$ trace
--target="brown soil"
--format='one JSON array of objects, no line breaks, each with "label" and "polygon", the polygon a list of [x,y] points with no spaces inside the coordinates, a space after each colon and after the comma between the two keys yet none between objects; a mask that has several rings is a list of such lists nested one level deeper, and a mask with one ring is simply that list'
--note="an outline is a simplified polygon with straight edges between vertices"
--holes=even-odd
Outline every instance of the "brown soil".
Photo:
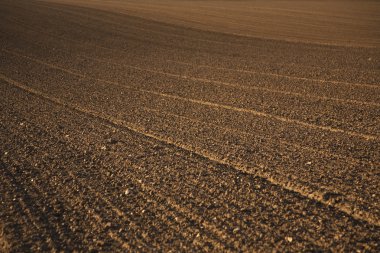
[{"label": "brown soil", "polygon": [[[352,34],[346,30],[333,39],[324,41],[330,35],[322,30],[315,36],[306,32],[316,14],[298,30],[293,23],[284,23],[284,34],[273,40],[265,39],[278,32],[269,31],[271,26],[251,28],[252,36],[237,36],[233,25],[223,33],[216,32],[222,26],[209,22],[213,29],[205,29],[202,24],[210,21],[206,16],[199,25],[190,27],[189,20],[175,21],[184,12],[198,21],[197,6],[187,10],[188,2],[132,2],[121,4],[113,0],[107,8],[94,1],[88,6],[21,0],[0,2],[0,241],[0,251],[117,251],[166,252],[211,251],[215,252],[256,251],[379,251],[380,231],[379,171],[380,165],[380,52],[377,35]],[[363,5],[369,12],[354,11],[348,5],[339,15],[352,17],[361,12],[369,23],[379,16],[370,16],[377,3],[368,1]],[[214,1],[199,2],[211,16],[220,17],[224,8],[217,8]],[[225,1],[225,7],[236,6],[235,14],[244,11],[243,2]],[[298,17],[306,11],[306,4],[288,11]],[[143,5],[150,18],[129,10]],[[332,12],[323,7],[315,13],[332,16]],[[264,16],[268,18],[286,7],[281,6]],[[168,16],[159,14],[171,8],[175,9]],[[303,34],[297,42],[291,38],[297,33]],[[262,10],[271,9],[262,2]],[[338,6],[338,0],[328,4]],[[369,29],[369,24],[358,22]]]}]

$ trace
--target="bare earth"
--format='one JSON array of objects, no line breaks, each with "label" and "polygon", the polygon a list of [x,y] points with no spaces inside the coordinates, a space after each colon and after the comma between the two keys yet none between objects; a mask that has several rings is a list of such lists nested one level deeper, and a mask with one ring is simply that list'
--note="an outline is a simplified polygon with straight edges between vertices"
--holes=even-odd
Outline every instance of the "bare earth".
[{"label": "bare earth", "polygon": [[380,252],[380,25],[380,3],[375,1],[188,1],[112,1],[56,0],[52,1],[0,0],[0,252],[47,251],[188,252],[317,251]]}]

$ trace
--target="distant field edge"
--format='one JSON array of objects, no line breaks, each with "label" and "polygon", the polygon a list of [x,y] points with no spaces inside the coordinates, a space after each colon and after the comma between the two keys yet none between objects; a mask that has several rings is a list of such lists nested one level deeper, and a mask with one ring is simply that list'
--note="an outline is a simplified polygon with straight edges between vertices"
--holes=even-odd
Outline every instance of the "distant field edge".
[{"label": "distant field edge", "polygon": [[[377,23],[380,27],[380,19],[371,16],[367,17],[360,17],[356,20],[349,20],[354,24],[357,22],[363,22],[360,18],[364,19],[367,18],[371,20],[371,26],[366,26],[363,24],[349,33],[346,31],[350,26],[346,24],[342,29],[349,37],[345,37],[342,35],[336,35],[339,40],[329,39],[330,35],[338,34],[340,27],[335,27],[336,32],[329,34],[320,33],[321,36],[307,39],[308,34],[315,34],[309,31],[304,27],[300,30],[288,24],[288,28],[292,28],[298,34],[286,35],[290,31],[284,30],[280,30],[281,34],[270,30],[266,32],[254,31],[252,34],[236,31],[236,28],[226,28],[230,22],[226,20],[226,26],[216,25],[214,26],[207,24],[208,20],[197,19],[198,17],[179,18],[179,14],[165,18],[159,15],[154,14],[154,5],[151,10],[147,7],[139,11],[140,5],[137,9],[130,9],[117,6],[118,1],[104,2],[94,0],[86,1],[81,0],[77,1],[71,0],[34,0],[42,5],[42,3],[53,6],[70,7],[77,7],[132,17],[138,18],[166,26],[186,29],[190,31],[195,31],[209,33],[216,35],[233,36],[236,43],[243,42],[250,39],[265,41],[279,42],[326,46],[344,48],[365,48],[380,49],[380,33],[375,30],[371,29]],[[167,5],[166,8],[179,8],[171,6],[173,0],[166,0]],[[365,32],[369,37],[363,40],[363,34],[356,34],[356,32]],[[156,1],[143,0],[142,2],[148,5]],[[380,11],[380,3],[375,9]],[[252,24],[242,24],[242,26],[252,26]],[[326,25],[325,31],[332,29]],[[371,3],[374,1],[363,1],[366,3]],[[262,18],[269,20],[270,16]],[[256,24],[259,30],[260,24]],[[349,3],[349,0],[343,0]],[[340,20],[335,23],[339,24]],[[302,20],[298,23],[302,24]],[[186,15],[186,10],[183,11]],[[275,21],[278,23],[281,21]],[[135,3],[135,1],[130,2]]]}]

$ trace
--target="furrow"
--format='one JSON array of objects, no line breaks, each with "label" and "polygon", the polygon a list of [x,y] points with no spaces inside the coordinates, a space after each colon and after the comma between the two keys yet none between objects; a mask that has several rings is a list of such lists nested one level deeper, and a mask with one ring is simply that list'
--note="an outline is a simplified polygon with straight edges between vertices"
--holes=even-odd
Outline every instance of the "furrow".
[{"label": "furrow", "polygon": [[[197,129],[203,129],[200,125],[192,124],[185,122],[181,126],[179,122],[170,118],[164,121],[161,113],[156,119],[144,114],[140,114],[136,117],[147,117],[148,124],[144,126],[146,131],[154,133],[159,133],[166,138],[173,138],[177,142],[185,145],[191,143],[193,147],[206,152],[212,153],[220,159],[229,163],[240,164],[259,168],[265,172],[276,175],[286,181],[292,181],[297,182],[298,186],[309,187],[321,192],[325,192],[324,196],[328,196],[329,192],[333,192],[339,196],[343,197],[344,201],[337,199],[337,202],[342,201],[341,205],[350,205],[353,209],[357,208],[364,210],[369,209],[376,210],[376,205],[372,205],[373,195],[377,192],[372,188],[366,195],[366,200],[363,200],[363,195],[357,195],[357,190],[365,187],[367,181],[358,182],[354,188],[349,182],[353,180],[351,175],[343,176],[335,171],[337,167],[348,172],[342,174],[348,174],[352,171],[358,171],[355,173],[362,174],[362,178],[371,178],[376,177],[376,169],[372,169],[372,172],[367,172],[370,166],[374,167],[375,165],[367,165],[353,166],[347,165],[345,160],[330,162],[335,165],[320,163],[321,159],[323,161],[330,158],[308,156],[308,154],[304,154],[299,158],[300,151],[295,150],[288,155],[283,154],[290,151],[285,148],[286,151],[276,150],[276,146],[259,142],[260,153],[268,154],[261,158],[260,154],[252,154],[245,151],[246,148],[251,148],[249,142],[244,142],[244,138],[237,136],[230,136],[226,134],[221,138],[222,133],[215,133],[218,138],[214,137],[215,128],[205,131],[198,132]],[[283,163],[278,165],[278,159]],[[234,139],[239,144],[233,143]],[[228,140],[233,140],[229,144]],[[326,174],[330,176],[323,176]]]},{"label": "furrow", "polygon": [[224,160],[221,160],[217,155],[210,153],[206,150],[199,150],[192,146],[178,143],[171,138],[167,138],[153,133],[149,133],[137,126],[107,115],[102,115],[97,112],[69,103],[65,102],[17,82],[10,79],[1,74],[0,78],[12,85],[37,96],[53,102],[59,105],[65,106],[74,110],[80,112],[98,119],[106,121],[113,125],[127,128],[132,131],[146,136],[190,152],[195,153],[207,159],[226,166],[231,166],[237,170],[250,174],[256,175],[266,180],[271,183],[289,191],[296,192],[307,198],[312,199],[325,205],[330,205],[343,212],[357,219],[365,221],[380,227],[380,220],[371,213],[363,210],[357,210],[351,206],[345,206],[338,203],[332,203],[324,199],[325,193],[305,186],[299,185],[297,183],[282,179],[282,177],[274,175],[271,175],[265,172],[261,172],[259,168],[248,167],[242,164],[228,163]]},{"label": "furrow", "polygon": [[[4,235],[9,239],[8,244],[9,247],[20,250],[20,251],[28,249],[29,250],[33,249],[38,250],[44,249],[46,250],[54,248],[50,241],[50,244],[45,240],[40,240],[35,243],[28,240],[23,242],[28,246],[24,247],[14,242],[14,241],[18,240],[24,236],[27,237],[33,237],[38,238],[39,233],[43,230],[38,222],[24,202],[20,193],[15,190],[18,186],[13,184],[12,181],[13,180],[6,175],[6,171],[5,164],[0,164],[3,166],[1,173],[2,175],[0,181],[1,181],[1,185],[7,188],[7,195],[12,195],[12,200],[7,201],[5,196],[4,199],[5,201],[0,204],[7,204],[0,212],[3,223],[4,222],[8,211],[12,212],[11,213],[11,222],[15,223],[19,226],[9,228],[5,225],[4,231]],[[28,231],[23,231],[19,224],[21,223],[29,224],[29,228]]]},{"label": "furrow", "polygon": [[[71,200],[71,202],[64,198],[59,198],[65,203],[64,208],[65,209],[72,207],[75,209],[68,212],[74,212],[77,215],[84,215],[82,210],[80,214],[78,214],[78,210],[74,210],[78,207],[72,205],[80,203],[81,207],[85,210],[85,216],[93,219],[95,223],[91,222],[88,224],[92,229],[94,231],[101,234],[103,229],[104,230],[108,228],[107,224],[104,222],[100,222],[90,205],[89,206],[90,202],[83,204],[85,198],[78,198],[78,186],[80,186],[80,190],[86,189],[85,185],[78,185],[78,180],[72,176],[68,182],[67,179],[65,184],[52,184],[55,182],[56,174],[58,173],[58,177],[64,177],[65,172],[52,172],[51,169],[46,169],[41,174],[42,167],[45,166],[43,162],[38,165],[41,169],[41,170],[35,168],[35,163],[30,159],[34,158],[31,156],[26,159],[23,159],[23,163],[28,165],[28,169],[25,171],[29,171],[33,172],[29,175],[32,177],[31,182],[29,187],[35,191],[41,192],[41,188],[44,189],[47,181],[50,189],[46,190],[45,193],[54,192],[64,195]],[[76,227],[77,231],[76,232],[72,231],[68,233],[75,233],[77,236],[79,230],[84,234],[79,234],[81,236],[85,236],[84,232],[81,231],[84,227]],[[45,210],[39,210],[39,215],[44,214],[43,217],[47,214]],[[79,245],[84,242],[76,242],[77,246],[83,247]],[[72,220],[67,223],[75,226]],[[52,226],[56,226],[57,231],[59,231],[59,227],[57,227],[58,223]],[[14,140],[15,139],[21,138],[17,136],[13,136]],[[39,227],[39,231],[41,232],[44,230]],[[24,138],[23,142],[27,142],[28,140]],[[58,244],[61,246],[65,245],[65,243]],[[102,227],[98,228],[99,223]],[[52,241],[50,238],[46,241]],[[82,223],[86,218],[81,220]],[[47,235],[48,231],[43,234]],[[44,199],[43,195],[40,199]],[[62,222],[61,226],[65,226]],[[50,249],[54,249],[54,247],[50,247]],[[70,186],[66,184],[68,184],[70,181]],[[50,225],[50,222],[46,223]],[[80,224],[83,226],[86,224]],[[66,246],[70,246],[67,243]],[[87,245],[87,247],[92,245]],[[36,184],[38,181],[38,185]],[[66,236],[68,235],[66,232]],[[64,180],[63,178],[60,179]],[[75,248],[71,249],[74,250]]]},{"label": "furrow", "polygon": [[[98,58],[80,55],[81,58],[88,59],[100,62],[122,66],[138,70],[157,74],[184,80],[189,80],[204,83],[209,83],[213,85],[220,85],[228,87],[232,87],[240,89],[249,90],[257,90],[272,93],[282,94],[283,95],[296,97],[318,99],[328,101],[333,101],[338,103],[349,104],[353,104],[359,106],[361,105],[379,107],[380,104],[375,102],[369,102],[358,99],[353,99],[339,98],[327,96],[321,96],[309,94],[310,93],[295,92],[278,89],[270,88],[263,87],[255,85],[246,85],[237,83],[214,80],[206,78],[201,78],[193,76],[189,76],[153,69],[144,68],[128,64],[122,64]],[[183,65],[191,66],[194,68],[202,68],[203,65],[195,65],[188,63],[183,63]],[[227,69],[208,66],[211,69],[219,69],[231,71],[235,71],[239,72],[239,70]],[[246,73],[252,73],[256,74],[262,72],[254,72],[246,71]],[[60,51],[60,49],[55,49],[55,51]],[[176,61],[172,61],[172,62],[176,63]],[[172,60],[167,60],[170,62]],[[181,62],[178,63],[182,64]]]},{"label": "furrow", "polygon": [[[252,130],[259,135],[264,135],[276,141],[282,142],[283,139],[289,139],[289,142],[309,148],[314,148],[313,144],[317,144],[319,150],[328,152],[332,154],[338,154],[345,157],[347,152],[350,153],[352,158],[358,160],[368,160],[369,158],[376,157],[371,147],[375,147],[377,143],[373,141],[369,142],[362,140],[355,140],[355,151],[351,148],[352,142],[349,136],[338,136],[331,133],[327,135],[317,130],[311,131],[306,128],[294,128],[283,123],[278,124],[278,126],[272,134],[268,134],[267,131],[262,132],[263,126],[272,128],[273,124],[272,120],[260,121],[260,119],[253,117],[246,117],[240,114],[233,114],[233,112],[221,111],[225,115],[216,117],[218,112],[217,108],[204,108],[200,105],[189,102],[181,103],[181,100],[177,101],[173,100],[163,104],[158,96],[153,100],[168,111],[172,111],[173,108],[178,108],[183,111],[182,115],[190,115],[198,117],[205,121],[209,122],[216,121],[226,125],[231,125],[231,121],[226,119],[234,118],[234,121],[239,121],[243,123],[239,128],[244,131]],[[123,91],[119,92],[105,92],[103,93],[111,93],[103,96],[118,98],[115,100],[120,106],[124,105],[119,101],[125,99],[125,102],[130,102],[127,96],[120,96],[125,93]],[[134,106],[145,106],[151,103],[144,100],[148,99],[141,97],[140,100],[133,101]],[[204,111],[208,111],[214,119],[206,119],[202,115]],[[132,91],[131,97],[135,96],[141,91],[126,87]],[[102,82],[101,86],[98,86],[100,90],[108,89],[105,84],[110,84]],[[89,77],[83,77],[83,74],[78,73],[80,79],[94,80]],[[324,137],[317,141],[310,137],[316,135]],[[306,137],[307,141],[299,143],[300,136]],[[70,85],[67,91],[76,93],[76,89],[73,90]],[[89,92],[97,91],[90,85]],[[109,102],[103,105],[108,109]],[[244,127],[244,125],[251,126],[251,129]],[[286,127],[286,133],[282,128]],[[365,146],[366,150],[360,150]],[[335,145],[340,142],[342,145]],[[123,88],[122,85],[117,87]],[[172,108],[169,107],[172,103]],[[145,95],[148,97],[149,93]],[[189,109],[191,106],[192,110]]]},{"label": "furrow", "polygon": [[[146,173],[140,173],[141,169],[138,165],[132,164],[128,162],[129,165],[135,168],[135,171],[131,172],[129,176],[127,177],[132,178],[134,178],[135,183],[145,185],[139,178],[139,177],[135,178],[135,174],[139,174],[142,179]],[[210,191],[201,195],[198,200],[195,204],[195,207],[203,203],[201,202],[207,199],[210,198],[210,194],[215,195],[215,191]],[[155,192],[155,196],[157,197],[157,191],[161,192],[160,190],[156,188],[156,189],[152,188],[152,186],[147,186],[148,188],[148,192]],[[211,223],[204,222],[203,219],[202,219],[197,218],[196,222],[203,225],[204,226]],[[163,192],[159,194],[163,194],[161,199],[160,202],[164,202],[168,200],[168,196],[164,196],[166,192]],[[134,148],[132,147],[128,147],[132,149],[131,151],[125,151],[127,150],[120,151],[121,155],[126,153],[133,152]],[[196,182],[193,183],[187,182],[184,183],[193,189]],[[222,204],[225,200],[225,196],[223,197],[224,199],[220,199],[220,196],[216,195],[215,198],[219,199]],[[117,177],[123,178],[126,175],[120,174],[119,176],[118,171],[116,171]],[[263,223],[259,225],[265,227],[266,227],[267,230],[270,229],[265,223]],[[262,205],[265,201],[265,204],[271,206],[271,203],[270,203],[263,200],[261,202]],[[78,140],[79,143],[86,142],[86,138],[82,139],[84,140]],[[238,225],[244,227],[247,229],[249,229],[246,225],[242,224]],[[217,242],[218,249],[222,247],[219,242],[218,244]],[[185,158],[182,156],[177,158],[181,160]],[[189,211],[184,212],[186,213],[194,217],[191,213],[189,214]],[[236,240],[235,236],[229,235],[229,237],[234,238]],[[71,147],[67,144],[71,149],[75,149],[75,147]],[[239,210],[235,209],[235,212],[239,213]],[[229,241],[232,245],[235,241]],[[174,205],[177,206],[180,204],[176,204],[174,200]],[[134,157],[139,155],[137,154],[136,154],[132,156]],[[80,132],[76,135],[81,136]],[[45,118],[41,118],[42,122]],[[178,217],[178,214],[176,214],[175,217]],[[232,218],[225,218],[229,220]],[[197,242],[197,244],[201,243],[202,242]],[[180,191],[184,194],[185,192]],[[110,166],[115,166],[114,164]],[[170,189],[167,190],[170,192]],[[109,125],[108,128],[110,127]],[[199,166],[198,164],[197,167]],[[224,238],[226,237],[225,235]]]},{"label": "furrow", "polygon": [[[223,239],[227,238],[227,235],[220,230],[216,229],[214,225],[211,225],[201,217],[182,207],[173,200],[166,196],[157,189],[148,186],[142,183],[140,179],[134,176],[133,171],[128,177],[129,179],[133,179],[134,184],[139,185],[143,192],[150,193],[154,193],[154,196],[147,200],[143,195],[141,200],[151,203],[153,202],[157,208],[156,212],[159,210],[166,213],[166,215],[173,215],[174,217],[178,217],[178,221],[183,221],[188,222],[189,220],[198,224],[201,224],[206,229],[202,239],[197,239],[197,243],[200,247],[209,241],[216,248],[223,249],[227,247],[218,239],[218,235],[223,234]],[[81,177],[66,169],[66,172],[73,182],[77,182],[82,189],[87,189],[87,191],[94,195],[96,199],[105,203],[107,207],[111,209],[121,220],[137,231],[139,229],[138,224],[134,224],[126,217],[125,212],[118,207],[100,193],[99,190],[95,190],[89,183],[82,180]],[[187,228],[181,228],[175,233],[183,234],[183,240],[186,240],[186,233],[191,233],[192,231]],[[76,147],[72,147],[68,142],[66,145],[75,151]],[[174,211],[163,207],[163,203],[168,203],[164,205],[174,210]],[[94,214],[96,219],[100,220],[99,215]],[[93,212],[93,210],[86,207],[89,213]],[[163,219],[164,222],[170,223],[170,220]],[[209,236],[209,226],[212,228]],[[168,233],[169,228],[164,230]],[[120,177],[125,177],[125,175],[120,175]],[[156,245],[157,249],[160,245]],[[107,181],[102,183],[107,184]],[[59,138],[55,141],[58,142]],[[181,218],[182,215],[185,218]],[[103,222],[101,224],[107,224]],[[115,233],[113,233],[114,237]],[[145,242],[145,244],[149,242]]]},{"label": "furrow", "polygon": [[[51,37],[60,39],[60,41],[65,40],[72,42],[75,42],[75,45],[81,44],[85,46],[91,45],[97,48],[102,49],[118,52],[129,53],[129,51],[127,50],[121,49],[117,49],[110,47],[104,46],[90,42],[83,42],[62,36],[55,33],[48,32],[40,29],[36,31],[36,27],[34,27],[18,21],[17,23],[21,26],[22,26],[29,30],[34,31],[37,33],[40,33],[45,34]],[[256,47],[261,50],[254,52],[261,52],[260,56],[265,57],[263,56],[268,56],[268,53],[272,53],[272,51],[269,51],[265,53],[267,54],[263,54],[262,50],[266,49],[257,45]],[[205,54],[206,54],[206,56],[211,53],[210,48],[208,48],[205,52],[201,52]],[[220,56],[220,52],[212,52],[215,54]],[[187,51],[190,49],[188,48],[181,48],[185,51]],[[321,50],[319,49],[321,48],[317,47],[313,49],[316,50]],[[276,52],[282,54],[285,51],[279,51],[281,52]],[[17,20],[13,19],[11,19],[15,22]],[[250,43],[250,47],[252,47],[252,43]],[[324,50],[330,49],[326,47]],[[284,56],[280,55],[280,58]],[[308,49],[312,49],[314,48],[310,48]],[[226,53],[225,50],[224,53]],[[336,81],[339,82],[341,81]],[[373,84],[368,84],[371,85]]]},{"label": "furrow", "polygon": [[[199,187],[199,190],[195,190],[199,184],[198,180],[201,175],[208,172],[203,170],[202,165],[200,168],[198,162],[193,158],[189,159],[193,162],[190,164],[186,163],[185,167],[195,167],[202,171],[201,172],[196,180],[192,182],[187,179],[184,184],[188,186],[181,190],[176,191],[180,192],[182,196],[191,196],[194,194],[197,196],[193,205],[193,207],[198,207],[204,206],[204,200],[208,203],[215,203],[211,205],[221,205],[226,209],[219,211],[216,215],[213,211],[212,213],[206,216],[218,217],[218,220],[224,220],[227,222],[226,226],[238,229],[242,232],[236,233],[229,233],[229,238],[235,238],[230,242],[235,244],[239,241],[243,244],[245,236],[243,236],[245,232],[256,233],[257,230],[262,231],[262,227],[263,228],[274,233],[273,228],[265,224],[269,221],[260,219],[259,217],[252,217],[245,215],[245,211],[243,211],[243,214],[241,210],[250,210],[250,204],[252,204],[252,199],[243,200],[244,202],[249,203],[247,208],[247,204],[238,203],[229,198],[228,192],[223,192],[223,187],[220,192],[214,188],[207,185],[203,185]],[[142,167],[149,166],[150,162],[146,162],[149,164],[134,165],[130,165],[136,168],[128,174],[134,175],[138,175],[137,180],[140,178],[144,179],[141,182],[147,183],[144,178],[148,174],[153,173],[151,172],[156,170],[153,168],[142,169]],[[166,166],[161,165],[162,170],[157,171],[156,178],[166,178],[166,175],[174,174],[172,170],[166,170]],[[264,204],[267,207],[261,207],[265,210],[272,210],[277,208],[271,203],[263,199],[259,200],[260,205]],[[110,151],[112,154],[117,151],[118,154],[122,156],[127,153],[134,152],[132,151],[139,148],[137,147],[129,147],[129,144],[127,148],[131,148],[131,151],[125,150],[120,150],[120,147],[114,151]],[[209,179],[208,183],[211,183],[211,186],[216,185],[220,185],[224,183],[226,179],[224,176],[223,180],[214,182],[217,177],[219,176],[215,175],[216,176]],[[164,195],[172,191],[172,189],[166,187],[166,184],[164,184],[158,188],[162,191]],[[284,199],[278,199],[277,195],[269,192],[270,198],[273,202],[275,197],[277,203],[281,203]],[[184,160],[184,157],[170,154],[170,159],[175,159],[179,161]],[[127,176],[118,173],[119,169],[115,171],[117,178],[123,178]],[[125,165],[117,165],[112,162],[108,165],[111,167],[120,167]],[[87,137],[83,137],[83,140],[78,139],[77,142],[80,143],[88,141]],[[280,218],[284,216],[278,216],[273,214],[271,217],[276,220],[282,219]],[[254,224],[259,222],[259,227],[256,225],[252,227],[246,224],[246,222],[249,224]],[[319,244],[317,239],[314,243],[318,246],[323,248],[323,244]],[[78,136],[84,135],[79,132],[71,134]],[[237,221],[231,220],[231,215],[239,220]],[[244,213],[244,221],[241,221],[239,217],[241,217]],[[131,156],[133,157],[137,157],[140,155],[138,153]],[[75,150],[75,148],[67,144],[69,148]],[[267,196],[268,193],[263,193],[259,194]],[[142,143],[140,144],[144,146],[150,146],[146,144]],[[162,160],[165,154],[162,154],[160,160]],[[93,135],[98,139],[99,134]],[[44,118],[39,119],[42,120],[41,124],[43,124]],[[207,189],[205,193],[203,190],[203,187]],[[249,188],[243,187],[243,189],[250,190]],[[202,213],[198,214],[203,216],[206,214]],[[183,171],[180,177],[184,176]],[[223,204],[228,200],[227,205]],[[105,157],[101,159],[109,160]],[[165,160],[161,162],[165,165]],[[235,178],[231,178],[231,180],[236,180]],[[276,235],[277,237],[281,237],[280,235]],[[173,216],[178,218],[178,215]],[[35,120],[38,122],[40,121],[37,119]],[[100,185],[104,185],[103,184],[99,182]],[[252,246],[251,242],[248,244]],[[48,121],[46,125],[49,125]],[[227,181],[231,181],[228,178]],[[306,235],[305,238],[309,238]],[[234,196],[236,194],[231,194]],[[217,168],[212,169],[216,170]],[[228,210],[228,213],[225,212]],[[155,163],[153,160],[153,164]],[[172,178],[170,181],[174,179]]]},{"label": "furrow", "polygon": [[[251,86],[236,84],[238,83],[233,83],[218,81],[213,80],[204,78],[200,78],[189,76],[171,73],[164,71],[157,70],[153,69],[143,68],[137,66],[125,64],[120,65],[119,63],[112,62],[107,60],[81,55],[80,57],[87,59],[104,63],[116,65],[130,68],[138,70],[162,75],[176,78],[186,80],[192,80],[192,81],[208,83],[215,85],[219,85],[237,88],[241,89],[254,90],[258,90],[273,93],[277,93],[288,96],[317,99],[337,102],[340,103],[346,103],[351,104],[372,106],[376,107],[380,107],[379,103],[360,101],[361,100],[346,99],[342,99],[338,98],[305,94],[295,92],[291,92],[273,89],[252,85]],[[197,67],[201,67],[204,65],[200,65]],[[6,51],[10,52],[9,50]]]},{"label": "furrow", "polygon": [[[189,116],[185,116],[177,114],[167,111],[156,109],[149,107],[143,107],[140,109],[144,110],[161,115],[168,115],[176,118],[185,120],[190,121],[196,124],[200,124],[205,125],[211,128],[214,128],[224,130],[227,132],[231,132],[236,133],[239,135],[248,136],[254,138],[259,138],[268,141],[272,140],[267,136],[262,135],[258,134],[253,134],[236,128],[226,127],[221,125],[208,122],[197,119]],[[283,140],[275,140],[285,147],[291,147],[309,152],[317,153],[331,158],[345,160],[350,162],[350,164],[355,165],[359,164],[364,162],[358,159],[351,157],[338,154],[306,146],[300,145],[296,143],[290,142]]]},{"label": "furrow", "polygon": [[54,241],[48,230],[40,219],[39,221],[37,211],[39,210],[34,210],[31,203],[28,203],[28,199],[30,197],[26,189],[22,188],[25,183],[20,181],[5,168],[4,168],[2,172],[2,177],[6,180],[3,180],[9,182],[9,187],[15,191],[15,197],[17,200],[20,210],[25,213],[26,217],[25,218],[30,222],[26,222],[35,227],[37,233],[43,232],[44,234],[48,235],[42,242],[41,248],[37,246],[38,248],[48,250],[46,249],[53,250],[57,250],[57,245]]},{"label": "furrow", "polygon": [[170,62],[194,67],[199,68],[207,68],[212,69],[225,70],[235,72],[254,74],[264,75],[283,78],[290,79],[307,81],[311,81],[320,83],[325,84],[331,83],[335,84],[339,84],[349,86],[354,86],[370,88],[379,89],[380,85],[369,84],[359,83],[352,83],[340,81],[327,80],[311,78],[301,77],[291,76],[279,74],[271,73],[267,73],[263,72],[246,70],[238,69],[233,69],[222,67],[218,67],[200,64],[199,65],[195,65],[191,63],[178,61],[171,60],[167,60]]},{"label": "furrow", "polygon": [[41,61],[25,55],[19,54],[19,56],[30,60],[51,68],[57,69],[66,73],[80,77],[98,81],[106,83],[111,85],[125,88],[135,90],[140,92],[145,93],[176,100],[184,101],[205,106],[217,108],[244,113],[250,114],[259,117],[263,117],[282,122],[287,123],[298,125],[307,128],[326,131],[334,133],[339,133],[347,135],[354,137],[361,138],[369,141],[374,140],[379,140],[379,136],[368,134],[326,126],[309,123],[302,121],[275,115],[262,112],[251,109],[244,108],[226,105],[213,102],[206,101],[198,99],[184,97],[160,92],[156,91],[143,89],[128,85],[124,85],[116,82],[102,79],[90,77],[82,74],[77,73],[77,71],[70,70],[66,70],[65,68]]}]

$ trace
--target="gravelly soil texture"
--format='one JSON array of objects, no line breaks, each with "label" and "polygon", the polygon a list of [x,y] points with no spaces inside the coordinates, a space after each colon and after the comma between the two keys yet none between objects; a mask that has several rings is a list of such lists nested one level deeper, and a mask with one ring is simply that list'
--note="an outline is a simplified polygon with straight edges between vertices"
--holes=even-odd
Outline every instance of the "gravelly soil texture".
[{"label": "gravelly soil texture", "polygon": [[[68,1],[54,2],[1,0],[0,8],[0,252],[48,251],[180,252],[327,251],[380,252],[380,39],[378,30],[370,31],[371,24],[379,22],[379,5],[371,1],[361,1],[363,8],[352,12],[346,1],[328,3],[336,8],[341,3],[343,12],[333,15],[324,8],[312,13],[303,5],[282,5],[263,17],[264,21],[276,13],[293,13],[305,19],[304,26],[295,29],[292,19],[276,30],[254,23],[261,15],[248,20],[250,36],[238,36],[239,31],[232,25],[223,34],[219,18],[223,10],[213,1],[207,1],[209,18],[218,17],[209,30],[204,25],[206,18],[196,26],[188,23],[198,17],[188,5],[199,1],[184,1],[184,5],[170,5],[171,1],[130,2]],[[321,26],[324,13],[328,16],[326,23],[344,27],[356,23],[330,39]],[[233,22],[233,15],[226,17],[225,24],[240,24],[249,17],[249,7],[243,16],[235,14],[244,11],[244,2],[239,1],[233,13],[242,18]],[[179,13],[189,13],[182,21],[175,21]],[[355,35],[350,33],[362,26],[368,28]],[[318,26],[314,33],[304,27]],[[233,1],[223,1],[227,10]]]}]

